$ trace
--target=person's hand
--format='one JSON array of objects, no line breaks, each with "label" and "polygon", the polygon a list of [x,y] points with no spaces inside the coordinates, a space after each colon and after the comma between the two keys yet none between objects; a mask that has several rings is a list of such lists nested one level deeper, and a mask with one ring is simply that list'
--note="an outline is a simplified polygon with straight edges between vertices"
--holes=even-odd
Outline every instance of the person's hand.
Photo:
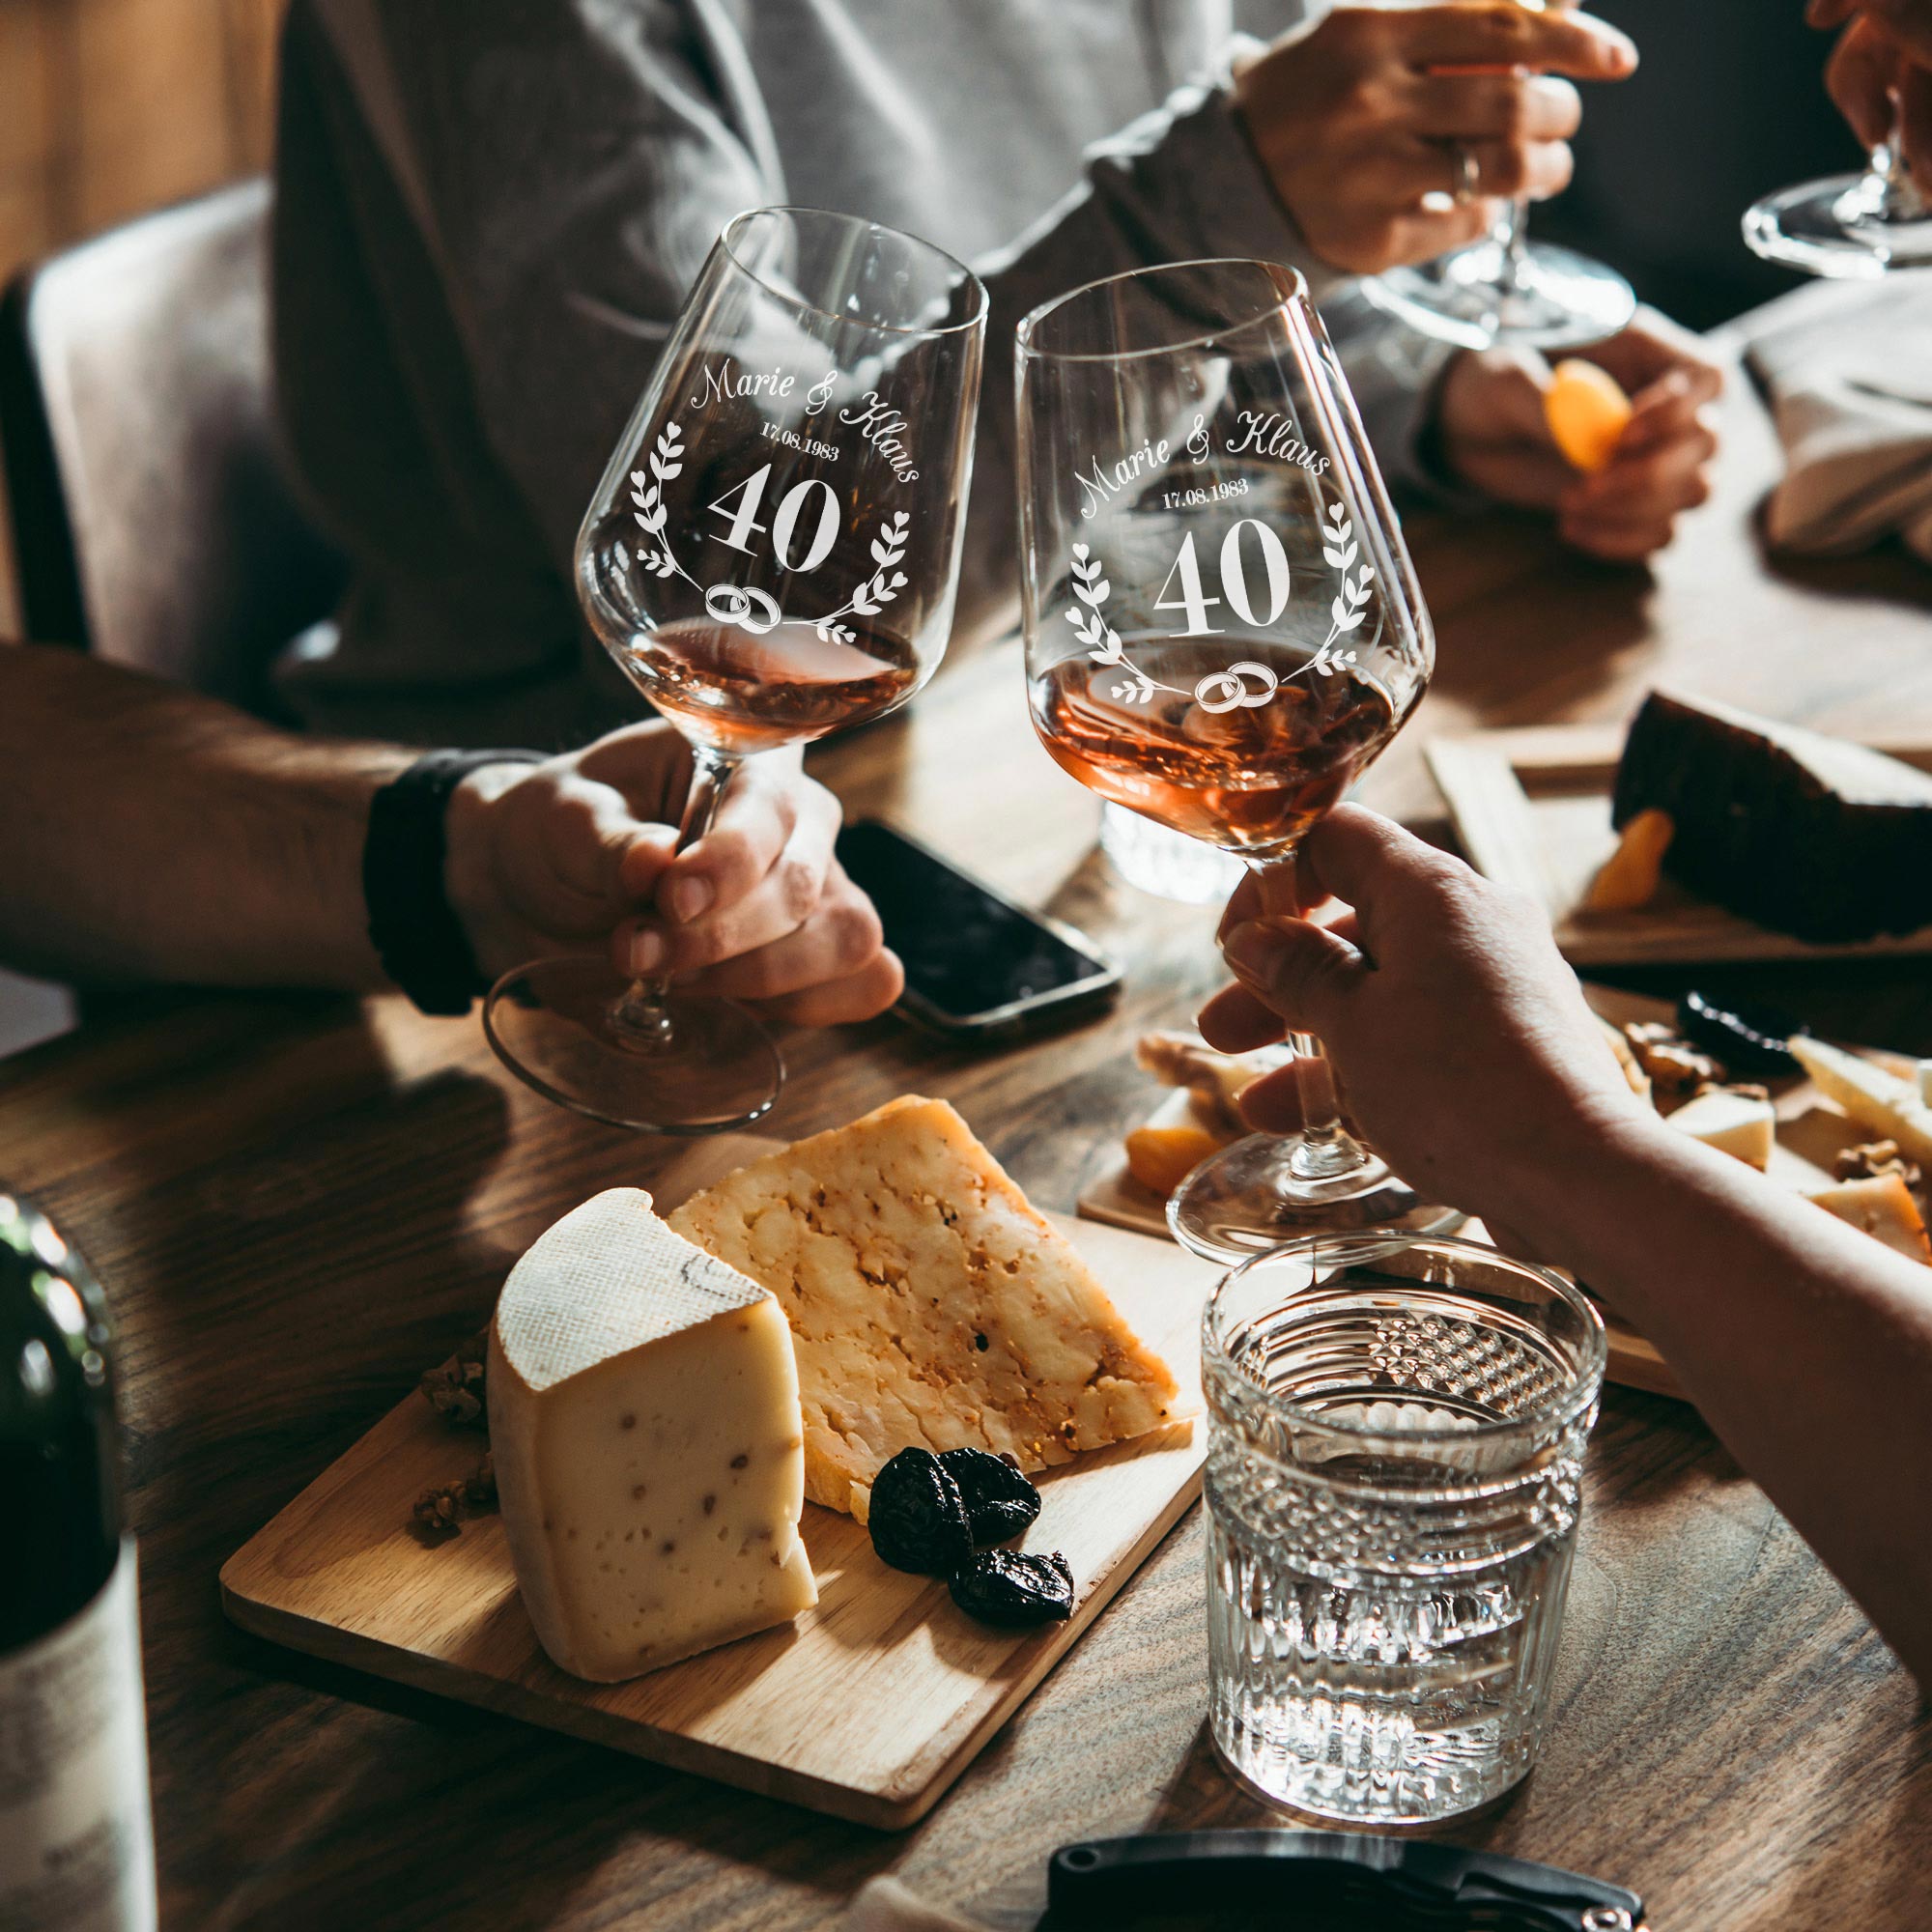
[{"label": "person's hand", "polygon": [[710,833],[675,858],[676,820],[691,770],[690,749],[670,726],[660,723],[628,727],[543,764],[488,766],[471,775],[453,796],[447,822],[447,891],[485,975],[492,977],[528,959],[558,953],[606,952],[623,975],[674,975],[684,985],[752,1002],[793,1024],[833,1024],[869,1018],[893,1004],[904,981],[899,960],[883,946],[878,915],[833,856],[840,814],[838,801],[781,753],[751,759],[734,776]]},{"label": "person's hand", "polygon": [[1860,141],[1869,149],[1899,136],[1918,186],[1932,194],[1932,0],[1810,0],[1805,18],[1815,27],[1844,26],[1826,67],[1827,90]]},{"label": "person's hand", "polygon": [[[1417,1191],[1508,1227],[1528,1187],[1585,1175],[1611,1136],[1650,1130],[1656,1119],[1633,1093],[1556,946],[1544,910],[1525,895],[1493,883],[1367,809],[1344,803],[1314,827],[1293,860],[1245,879],[1232,896],[1220,929],[1224,956],[1239,981],[1208,1002],[1199,1020],[1208,1043],[1226,1052],[1246,1052],[1297,1031],[1315,1034],[1329,1054],[1346,1115]],[[1296,1069],[1293,1062],[1248,1086],[1240,1111],[1257,1130],[1287,1133],[1301,1124]],[[1352,909],[1318,926],[1300,916],[1333,896]]]},{"label": "person's hand", "polygon": [[1535,353],[1504,348],[1460,354],[1449,365],[1439,392],[1436,421],[1440,448],[1453,473],[1504,503],[1553,513],[1563,539],[1588,554],[1610,561],[1638,561],[1669,543],[1677,515],[1707,500],[1711,491],[1709,467],[1718,447],[1712,406],[1722,387],[1722,368],[1691,334],[1654,311],[1642,308],[1625,330],[1609,341],[1574,352],[1607,370],[1631,397],[1634,412],[1609,463],[1593,474],[1580,474],[1558,453],[1543,409],[1548,367]]},{"label": "person's hand", "polygon": [[[1263,167],[1311,247],[1333,266],[1362,275],[1436,256],[1478,238],[1496,222],[1502,197],[1546,198],[1567,186],[1573,166],[1567,141],[1581,118],[1578,95],[1562,75],[1590,80],[1621,80],[1636,68],[1635,45],[1608,24],[1571,11],[1535,13],[1506,0],[1488,5],[1452,4],[1406,11],[1338,7],[1313,32],[1251,61],[1236,77],[1235,97]],[[1458,207],[1451,198],[1459,184],[1454,143],[1463,143],[1475,164],[1474,198]]]}]

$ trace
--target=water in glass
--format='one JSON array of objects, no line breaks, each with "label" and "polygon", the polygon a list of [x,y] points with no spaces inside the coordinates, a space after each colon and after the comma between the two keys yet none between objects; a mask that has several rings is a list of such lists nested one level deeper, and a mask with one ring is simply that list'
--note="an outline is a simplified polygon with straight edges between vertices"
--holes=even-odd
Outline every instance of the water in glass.
[{"label": "water in glass", "polygon": [[1210,1721],[1215,1746],[1239,1779],[1266,1800],[1325,1818],[1389,1825],[1429,1823],[1488,1803],[1526,1775],[1539,1747],[1577,1525],[1582,1451],[1595,1412],[1605,1354],[1601,1321],[1571,1284],[1469,1242],[1368,1234],[1315,1236],[1236,1268],[1209,1303],[1203,1339],[1211,1432],[1208,1471]]}]

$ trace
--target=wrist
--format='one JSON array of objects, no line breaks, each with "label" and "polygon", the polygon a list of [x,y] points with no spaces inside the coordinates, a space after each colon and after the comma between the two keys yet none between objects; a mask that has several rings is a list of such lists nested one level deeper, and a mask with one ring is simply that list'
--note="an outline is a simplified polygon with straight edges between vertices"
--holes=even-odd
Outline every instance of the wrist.
[{"label": "wrist", "polygon": [[1500,1179],[1498,1219],[1532,1244],[1536,1252],[1594,1284],[1616,1272],[1632,1236],[1643,1239],[1650,1209],[1687,1158],[1708,1153],[1640,1102],[1632,1105],[1579,1110],[1565,1129],[1537,1137],[1530,1151],[1509,1164]]},{"label": "wrist", "polygon": [[540,762],[540,753],[440,751],[425,753],[371,798],[363,845],[362,881],[369,938],[385,976],[428,1014],[456,1015],[467,1012],[483,982],[470,936],[449,897],[449,808],[454,794],[471,774],[514,764]]}]

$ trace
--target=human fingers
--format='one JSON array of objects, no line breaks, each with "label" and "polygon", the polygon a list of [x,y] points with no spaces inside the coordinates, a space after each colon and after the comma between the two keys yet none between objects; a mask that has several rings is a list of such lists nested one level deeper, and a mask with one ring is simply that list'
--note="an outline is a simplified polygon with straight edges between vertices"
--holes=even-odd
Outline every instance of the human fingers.
[{"label": "human fingers", "polygon": [[1365,967],[1360,951],[1332,932],[1303,920],[1275,923],[1253,923],[1235,928],[1222,947],[1224,959],[1249,992],[1285,1020],[1292,1031],[1320,1032],[1340,998],[1352,986]]},{"label": "human fingers", "polygon": [[870,960],[852,975],[764,1003],[761,1009],[788,1025],[822,1026],[858,1023],[877,1016],[895,1003],[904,985],[903,967],[896,954],[883,948]]},{"label": "human fingers", "polygon": [[1284,1018],[1237,981],[1213,994],[1197,1014],[1197,1027],[1206,1042],[1219,1052],[1239,1055],[1281,1040],[1289,1029]]},{"label": "human fingers", "polygon": [[1914,181],[1922,192],[1932,196],[1932,67],[1912,66],[1900,77],[1898,90],[1899,134]]},{"label": "human fingers", "polygon": [[1559,517],[1627,519],[1662,514],[1666,517],[1706,502],[1712,493],[1708,467],[1716,453],[1718,440],[1710,427],[1695,422],[1674,440],[1633,452],[1620,448],[1605,468],[1573,483],[1558,503]]},{"label": "human fingers", "polygon": [[1293,918],[1315,909],[1317,901],[1304,905],[1295,862],[1292,854],[1263,867],[1246,871],[1230,897],[1216,929],[1217,945],[1237,925],[1259,919]]},{"label": "human fingers", "polygon": [[[1565,140],[1472,139],[1447,136],[1437,139],[1389,139],[1365,162],[1363,180],[1373,181],[1388,204],[1441,220],[1457,214],[1466,219],[1472,207],[1507,198],[1550,199],[1569,185],[1575,161]],[[1453,141],[1468,153],[1472,167],[1468,185],[1475,199],[1443,208],[1439,198],[1463,185]],[[1426,208],[1422,198],[1435,197]]]},{"label": "human fingers", "polygon": [[1893,113],[1890,92],[1899,75],[1901,57],[1897,46],[1861,14],[1845,27],[1827,61],[1824,77],[1829,95],[1859,139],[1869,149],[1888,139],[1891,135]]},{"label": "human fingers", "polygon": [[1412,83],[1411,124],[1417,133],[1432,139],[1486,140],[1518,143],[1566,141],[1578,130],[1583,103],[1577,88],[1566,80],[1552,76],[1507,73],[1436,73],[1418,75]]},{"label": "human fingers", "polygon": [[1812,0],[1805,13],[1806,22],[1814,28],[1829,29],[1839,25],[1859,14],[1876,25],[1917,61],[1932,66],[1932,8],[1923,0]]},{"label": "human fingers", "polygon": [[864,969],[884,947],[881,922],[869,899],[838,868],[817,907],[797,928],[763,946],[737,953],[692,977],[688,983],[696,989],[728,998],[762,1001],[778,999],[849,978]]},{"label": "human fingers", "polygon": [[1652,387],[1672,378],[1700,404],[1715,399],[1723,387],[1724,366],[1698,336],[1655,309],[1643,307],[1627,327],[1608,340],[1575,351],[1579,357],[1596,363],[1612,376],[1632,399],[1635,412],[1642,412]]},{"label": "human fingers", "polygon": [[1506,0],[1491,5],[1457,4],[1407,11],[1389,15],[1406,59],[1421,70],[1457,66],[1520,68],[1596,81],[1621,80],[1635,71],[1638,56],[1635,43],[1613,26],[1589,14],[1570,10],[1534,12]]},{"label": "human fingers", "polygon": [[804,849],[815,855],[816,876],[796,875],[781,884],[800,901],[799,916],[809,909],[829,860],[831,833],[837,826],[838,808],[821,787],[782,763],[774,770],[753,761],[734,774],[709,831],[677,857],[666,870],[654,897],[662,915],[687,926],[714,913],[723,914],[767,887],[768,876],[782,859],[796,870],[800,850],[795,836],[808,823],[819,836]]}]

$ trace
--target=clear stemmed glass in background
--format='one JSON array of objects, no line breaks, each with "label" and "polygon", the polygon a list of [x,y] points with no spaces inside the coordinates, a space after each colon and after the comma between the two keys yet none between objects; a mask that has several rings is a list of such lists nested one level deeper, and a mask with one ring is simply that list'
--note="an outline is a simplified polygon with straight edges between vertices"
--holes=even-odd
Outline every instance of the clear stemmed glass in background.
[{"label": "clear stemmed glass in background", "polygon": [[[743,758],[877,718],[910,697],[941,660],[952,616],[983,348],[986,292],[970,270],[931,245],[866,219],[780,207],[736,215],[714,245],[597,488],[577,540],[576,585],[590,626],[629,679],[692,743],[694,762],[677,848],[702,838]],[[626,982],[603,957],[557,956],[511,971],[491,990],[484,1020],[494,1049],[526,1082],[556,1102],[614,1124],[666,1133],[716,1132],[758,1118],[781,1091],[783,1065],[769,1035],[746,1009],[660,981]]]},{"label": "clear stemmed glass in background", "polygon": [[1895,125],[1893,138],[1874,149],[1864,174],[1831,177],[1781,190],[1754,204],[1742,218],[1746,244],[1761,257],[1827,278],[1867,278],[1897,270],[1932,267],[1932,204],[1913,181]]},{"label": "clear stemmed glass in background", "polygon": [[[1433,261],[1391,270],[1363,283],[1364,290],[1378,305],[1425,332],[1477,350],[1505,340],[1536,348],[1561,348],[1605,340],[1622,330],[1635,314],[1635,294],[1627,279],[1606,266],[1567,247],[1528,241],[1526,198],[1508,202],[1490,235]],[[1387,8],[1435,4],[1435,0],[1376,0]],[[1545,12],[1545,0],[1514,0],[1530,11]]]},{"label": "clear stemmed glass in background", "polygon": [[[1020,326],[1016,367],[1023,606],[1031,715],[1046,751],[1098,795],[1258,865],[1286,856],[1384,747],[1422,697],[1434,661],[1433,630],[1391,506],[1332,348],[1293,270],[1233,259],[1155,267],[1096,282],[1040,307]],[[1315,1226],[1443,1225],[1455,1217],[1417,1197],[1341,1127],[1326,1064],[1307,1037],[1298,1037],[1306,1129],[1293,1137],[1249,1136],[1197,1168],[1169,1205],[1177,1238],[1203,1255],[1238,1258]]]}]

